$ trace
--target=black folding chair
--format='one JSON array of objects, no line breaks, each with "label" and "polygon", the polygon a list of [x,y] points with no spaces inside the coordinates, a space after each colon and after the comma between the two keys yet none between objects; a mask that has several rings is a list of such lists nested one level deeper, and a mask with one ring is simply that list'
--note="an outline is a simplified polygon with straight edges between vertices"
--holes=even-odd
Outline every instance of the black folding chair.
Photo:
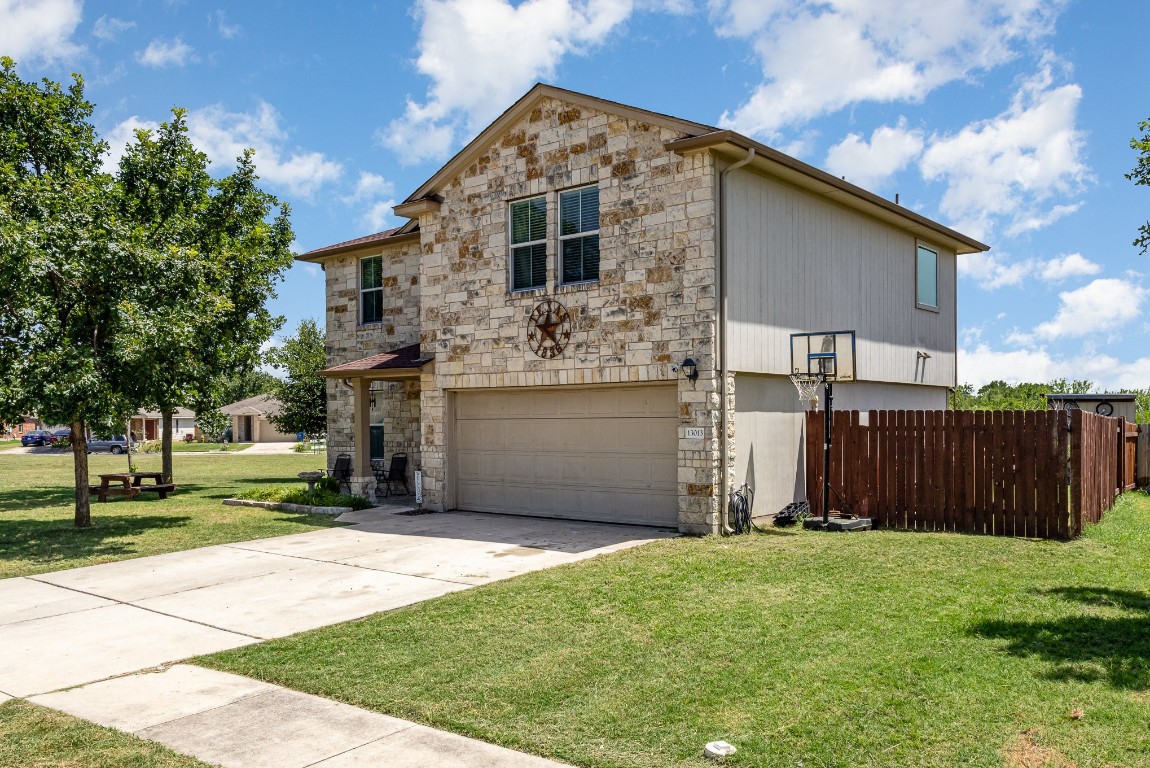
[{"label": "black folding chair", "polygon": [[389,465],[385,468],[382,461],[372,463],[373,471],[377,481],[375,492],[377,497],[389,497],[393,492],[393,484],[402,484],[406,496],[411,494],[406,478],[406,470],[409,456],[405,453],[401,452],[392,455]]},{"label": "black folding chair", "polygon": [[329,470],[327,470],[328,477],[335,478],[338,484],[337,488],[346,486],[348,495],[351,493],[350,480],[352,476],[352,458],[350,454],[342,453],[337,455],[334,466]]}]

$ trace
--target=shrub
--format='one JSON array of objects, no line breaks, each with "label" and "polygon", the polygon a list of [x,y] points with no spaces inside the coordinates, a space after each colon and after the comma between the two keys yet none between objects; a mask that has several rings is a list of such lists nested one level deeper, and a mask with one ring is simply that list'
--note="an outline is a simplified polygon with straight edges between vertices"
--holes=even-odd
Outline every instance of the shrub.
[{"label": "shrub", "polygon": [[306,487],[290,486],[271,486],[250,489],[237,494],[236,498],[248,500],[289,503],[294,504],[317,506],[348,507],[358,510],[374,506],[365,498],[360,496],[341,494],[320,488],[318,482],[316,490],[309,493]]}]

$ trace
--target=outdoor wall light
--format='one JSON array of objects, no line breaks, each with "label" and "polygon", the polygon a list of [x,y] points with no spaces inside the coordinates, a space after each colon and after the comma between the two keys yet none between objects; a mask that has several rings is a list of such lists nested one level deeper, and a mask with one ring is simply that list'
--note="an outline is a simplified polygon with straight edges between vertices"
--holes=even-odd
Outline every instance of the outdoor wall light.
[{"label": "outdoor wall light", "polygon": [[681,368],[685,376],[689,381],[694,382],[698,379],[699,375],[696,362],[691,358],[686,358],[681,365]]}]

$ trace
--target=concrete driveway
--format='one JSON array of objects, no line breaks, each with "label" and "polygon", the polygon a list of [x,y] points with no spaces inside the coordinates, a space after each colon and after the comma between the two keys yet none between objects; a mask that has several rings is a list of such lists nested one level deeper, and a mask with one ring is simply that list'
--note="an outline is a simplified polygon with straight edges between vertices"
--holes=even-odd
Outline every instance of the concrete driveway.
[{"label": "concrete driveway", "polygon": [[25,697],[94,682],[198,655],[241,646],[400,607],[462,589],[676,535],[658,529],[468,513],[405,515],[395,506],[345,515],[352,526],[198,549],[28,577],[0,580],[0,695]]}]

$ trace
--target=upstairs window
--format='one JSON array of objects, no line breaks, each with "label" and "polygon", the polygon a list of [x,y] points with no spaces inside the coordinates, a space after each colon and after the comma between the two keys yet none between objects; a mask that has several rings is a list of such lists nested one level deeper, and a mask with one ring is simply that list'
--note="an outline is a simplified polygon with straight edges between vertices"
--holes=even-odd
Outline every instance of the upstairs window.
[{"label": "upstairs window", "polygon": [[938,252],[923,245],[917,245],[916,279],[916,304],[922,308],[935,309],[939,308],[938,293]]},{"label": "upstairs window", "polygon": [[559,204],[561,279],[564,284],[599,280],[599,248],[599,191],[596,185],[559,193]]},{"label": "upstairs window", "polygon": [[382,279],[382,256],[367,257],[360,260],[360,324],[378,323],[382,321],[383,300]]},{"label": "upstairs window", "polygon": [[546,197],[540,197],[514,202],[510,205],[511,225],[511,290],[515,291],[546,287],[546,240],[547,236],[546,215]]}]

